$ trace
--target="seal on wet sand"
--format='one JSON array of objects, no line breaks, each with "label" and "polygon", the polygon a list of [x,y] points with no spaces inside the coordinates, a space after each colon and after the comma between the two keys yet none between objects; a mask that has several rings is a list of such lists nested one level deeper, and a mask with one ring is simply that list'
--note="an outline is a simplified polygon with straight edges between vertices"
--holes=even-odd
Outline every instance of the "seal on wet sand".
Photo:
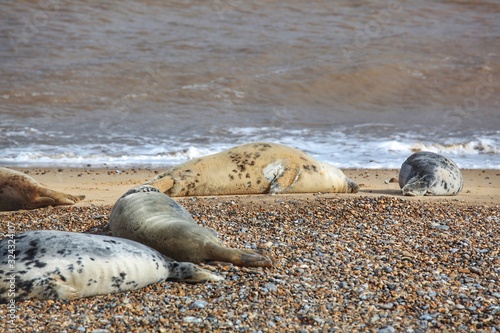
[{"label": "seal on wet sand", "polygon": [[417,152],[406,159],[400,170],[399,177],[399,185],[402,190],[403,195],[414,196],[433,195],[437,196],[456,195],[462,190],[464,184],[462,175],[456,164],[451,160],[441,155],[431,152]]},{"label": "seal on wet sand", "polygon": [[13,211],[21,209],[35,209],[49,206],[64,205],[72,205],[86,197],[82,195],[75,196],[45,188],[31,177],[21,172],[6,168],[0,166],[0,211]]},{"label": "seal on wet sand", "polygon": [[107,236],[48,230],[26,232],[7,237],[0,241],[0,303],[7,303],[14,299],[19,300],[32,298],[43,299],[72,299],[137,289],[162,280],[182,281],[191,283],[205,281],[219,281],[223,279],[191,263],[177,262],[144,245],[130,240]]},{"label": "seal on wet sand", "polygon": [[146,183],[156,187],[166,194],[173,197],[184,196],[221,195],[276,193],[307,193],[316,192],[339,193],[356,193],[360,187],[340,170],[332,165],[319,161],[297,149],[280,144],[270,143],[248,143],[219,153],[188,161],[173,168]]},{"label": "seal on wet sand", "polygon": [[109,222],[111,231],[114,236],[131,239],[154,248],[165,255],[179,261],[187,261],[195,263],[228,262],[239,266],[256,267],[268,267],[272,265],[271,259],[249,249],[237,249],[225,247],[217,238],[214,231],[197,224],[186,210],[174,200],[153,186],[141,185],[130,190],[117,201],[110,215]]}]

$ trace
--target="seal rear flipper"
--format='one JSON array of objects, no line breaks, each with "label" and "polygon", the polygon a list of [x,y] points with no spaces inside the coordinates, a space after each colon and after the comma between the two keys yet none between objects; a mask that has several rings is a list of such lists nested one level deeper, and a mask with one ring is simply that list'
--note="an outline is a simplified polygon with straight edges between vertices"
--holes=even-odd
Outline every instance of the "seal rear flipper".
[{"label": "seal rear flipper", "polygon": [[174,262],[176,261],[170,263],[169,274],[166,281],[176,281],[190,283],[197,283],[201,282],[210,281],[215,282],[223,280],[223,278],[214,274],[208,270],[202,268],[192,263],[184,262]]},{"label": "seal rear flipper", "polygon": [[211,251],[212,257],[208,261],[224,262],[228,262],[233,264],[237,266],[248,267],[271,267],[273,263],[270,257],[260,254],[254,250],[246,249],[234,249],[220,246]]},{"label": "seal rear flipper", "polygon": [[32,207],[35,208],[47,207],[48,206],[55,205],[56,201],[53,198],[45,196],[38,196],[33,199],[31,203],[33,204]]}]

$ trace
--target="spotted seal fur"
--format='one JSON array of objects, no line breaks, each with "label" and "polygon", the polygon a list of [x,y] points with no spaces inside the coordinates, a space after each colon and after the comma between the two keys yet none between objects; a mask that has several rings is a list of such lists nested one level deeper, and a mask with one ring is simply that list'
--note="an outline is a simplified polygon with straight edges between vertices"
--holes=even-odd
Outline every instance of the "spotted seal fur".
[{"label": "spotted seal fur", "polygon": [[130,240],[107,236],[48,230],[23,232],[12,237],[7,237],[0,241],[0,303],[7,303],[13,299],[18,300],[34,298],[39,299],[71,299],[138,289],[158,281],[169,280],[191,282],[218,281],[223,279],[191,263],[177,262],[144,245]]},{"label": "spotted seal fur", "polygon": [[110,228],[114,236],[131,239],[147,245],[157,250],[167,256],[179,261],[187,261],[195,263],[228,262],[239,266],[258,267],[270,267],[273,261],[269,258],[249,249],[237,249],[225,247],[217,238],[214,231],[197,224],[186,210],[174,200],[153,186],[141,185],[130,190],[117,201],[110,215],[109,222]]},{"label": "spotted seal fur", "polygon": [[258,142],[241,145],[222,152],[188,161],[170,169],[166,172],[145,183],[156,187],[166,194],[173,197],[187,196],[222,195],[277,193],[305,193],[318,192],[341,193],[356,193],[360,187],[340,170],[332,165],[319,161],[297,149],[279,144]]},{"label": "spotted seal fur", "polygon": [[434,196],[457,195],[462,189],[464,184],[462,175],[456,164],[451,160],[441,155],[431,152],[417,152],[406,159],[400,170],[399,177],[399,185],[402,190],[403,195],[412,196]]},{"label": "spotted seal fur", "polygon": [[86,197],[82,195],[72,195],[48,189],[44,187],[31,177],[21,172],[6,168],[0,166],[0,211],[13,211],[23,209],[35,209],[49,206],[66,205],[73,205]]}]

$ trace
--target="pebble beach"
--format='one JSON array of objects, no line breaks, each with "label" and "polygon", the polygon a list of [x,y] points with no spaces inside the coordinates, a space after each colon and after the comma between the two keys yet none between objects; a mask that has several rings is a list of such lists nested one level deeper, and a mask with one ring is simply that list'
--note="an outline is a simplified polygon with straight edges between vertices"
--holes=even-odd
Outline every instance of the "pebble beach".
[{"label": "pebble beach", "polygon": [[[171,282],[156,283],[140,290],[67,301],[52,300],[46,301],[32,300],[16,302],[13,310],[3,303],[0,307],[0,329],[10,332],[330,332],[500,332],[500,215],[498,195],[491,195],[479,203],[472,182],[459,197],[408,199],[397,194],[397,184],[384,181],[395,171],[351,170],[346,173],[363,186],[356,195],[335,194],[279,195],[179,198],[178,202],[188,210],[199,224],[215,229],[226,246],[254,248],[268,254],[275,260],[272,268],[244,268],[221,264],[216,266],[202,265],[225,279],[219,283],[190,284]],[[30,175],[60,189],[76,194],[83,192],[88,199],[74,206],[1,213],[2,228],[17,233],[28,230],[47,229],[103,234],[110,234],[107,222],[114,201],[128,188],[149,178],[155,171],[107,173],[102,171],[31,170]],[[480,175],[497,192],[499,171],[472,170],[471,174]],[[103,193],[104,202],[97,203],[98,193]],[[464,173],[466,182],[470,174]],[[12,311],[16,317],[11,321]]]}]

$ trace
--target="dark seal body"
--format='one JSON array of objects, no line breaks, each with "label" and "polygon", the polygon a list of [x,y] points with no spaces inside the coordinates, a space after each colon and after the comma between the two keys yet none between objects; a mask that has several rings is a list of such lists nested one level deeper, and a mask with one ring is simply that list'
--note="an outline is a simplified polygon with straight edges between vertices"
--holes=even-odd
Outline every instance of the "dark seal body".
[{"label": "dark seal body", "polygon": [[225,247],[217,238],[212,230],[198,225],[184,208],[174,200],[154,187],[146,185],[142,185],[134,188],[125,193],[116,203],[111,213],[109,221],[112,234],[116,236],[131,239],[154,248],[165,255],[179,261],[187,261],[195,263],[206,263],[215,261],[222,262],[229,262],[239,266],[266,267],[271,266],[272,262],[269,258],[249,249],[237,249]]},{"label": "dark seal body", "polygon": [[66,205],[72,205],[86,197],[82,195],[74,196],[70,194],[63,193],[45,188],[31,177],[20,172],[6,168],[0,167],[0,211],[13,211],[23,209],[35,209],[49,206]]},{"label": "dark seal body", "polygon": [[463,177],[457,165],[451,160],[441,155],[431,152],[417,152],[409,157],[402,165],[399,175],[399,185],[402,190],[403,195],[413,196],[434,195],[438,196],[453,195],[457,195],[463,189]]}]

